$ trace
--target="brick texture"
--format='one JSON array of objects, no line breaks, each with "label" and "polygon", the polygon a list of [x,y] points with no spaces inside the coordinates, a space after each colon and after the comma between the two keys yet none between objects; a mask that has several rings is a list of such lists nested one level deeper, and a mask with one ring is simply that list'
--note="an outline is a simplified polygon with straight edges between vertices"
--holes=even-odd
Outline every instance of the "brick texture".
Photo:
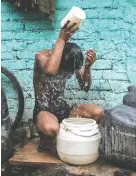
[{"label": "brick texture", "polygon": [[[70,9],[74,5],[83,8],[86,13],[87,17],[80,29],[72,38],[71,41],[76,43],[80,46],[84,54],[86,49],[93,48],[97,51],[97,60],[92,69],[93,82],[90,91],[86,93],[80,90],[79,86],[74,76],[68,81],[65,93],[66,98],[70,103],[74,101],[78,103],[95,103],[106,108],[112,107],[118,104],[122,103],[122,97],[127,91],[127,87],[132,84],[136,84],[136,9],[136,4],[135,0],[100,0],[74,0],[76,1],[68,0],[63,1],[61,0],[57,0],[56,3],[55,19],[52,23],[42,14],[34,12],[20,12],[5,0],[1,3],[2,16],[1,14],[2,26],[2,65],[14,73],[22,86],[25,98],[25,111],[23,121],[25,121],[29,118],[32,118],[32,114],[34,103],[33,80],[32,82],[33,74],[33,70],[34,56],[37,51],[47,48],[52,48],[58,36],[60,28],[60,21]],[[2,75],[2,84],[8,98],[9,107],[12,118],[15,116],[17,109],[17,94],[7,78]]]}]

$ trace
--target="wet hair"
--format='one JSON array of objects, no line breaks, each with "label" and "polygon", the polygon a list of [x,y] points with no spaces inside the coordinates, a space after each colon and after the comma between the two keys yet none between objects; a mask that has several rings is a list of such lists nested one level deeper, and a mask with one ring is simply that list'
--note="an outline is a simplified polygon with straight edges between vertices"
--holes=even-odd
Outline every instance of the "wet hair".
[{"label": "wet hair", "polygon": [[82,52],[80,48],[77,44],[73,43],[67,42],[65,45],[62,56],[62,60],[60,65],[60,69],[61,68],[67,71],[73,72],[81,68],[83,64],[83,60],[84,60]]}]

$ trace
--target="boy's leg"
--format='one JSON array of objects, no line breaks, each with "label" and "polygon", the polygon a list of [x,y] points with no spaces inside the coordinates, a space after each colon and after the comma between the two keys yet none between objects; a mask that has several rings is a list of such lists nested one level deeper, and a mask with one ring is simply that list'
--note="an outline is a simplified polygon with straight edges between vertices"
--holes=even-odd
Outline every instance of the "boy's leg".
[{"label": "boy's leg", "polygon": [[76,105],[72,110],[69,117],[77,117],[77,116],[81,117],[90,118],[96,120],[98,122],[103,118],[104,114],[104,110],[99,106],[92,104],[78,104],[80,105]]},{"label": "boy's leg", "polygon": [[59,130],[59,125],[57,117],[51,113],[47,111],[43,111],[39,112],[39,113],[37,117],[36,125],[39,133],[40,138],[40,142],[38,147],[38,151],[43,152],[48,150],[49,151],[53,150],[54,144],[55,139]]}]

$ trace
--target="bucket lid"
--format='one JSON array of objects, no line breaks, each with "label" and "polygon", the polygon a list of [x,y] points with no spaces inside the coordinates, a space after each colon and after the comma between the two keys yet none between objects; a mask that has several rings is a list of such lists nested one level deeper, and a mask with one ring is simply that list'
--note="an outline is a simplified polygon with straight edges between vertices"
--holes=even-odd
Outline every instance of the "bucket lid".
[{"label": "bucket lid", "polygon": [[64,130],[69,131],[74,134],[87,137],[94,135],[98,133],[99,133],[98,125],[97,125],[95,120],[86,118],[67,118],[69,119],[65,119],[63,120],[61,125],[63,129],[66,129]]}]

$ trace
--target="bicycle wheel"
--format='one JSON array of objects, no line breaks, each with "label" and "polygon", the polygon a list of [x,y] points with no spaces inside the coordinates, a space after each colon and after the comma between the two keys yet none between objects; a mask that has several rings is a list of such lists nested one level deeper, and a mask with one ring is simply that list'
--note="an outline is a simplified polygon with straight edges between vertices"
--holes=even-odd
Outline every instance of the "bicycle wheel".
[{"label": "bicycle wheel", "polygon": [[12,125],[12,129],[15,130],[19,125],[23,115],[24,111],[24,97],[22,89],[19,82],[15,76],[12,74],[14,73],[12,73],[4,67],[2,65],[1,68],[1,73],[2,73],[8,77],[12,83],[14,87],[17,91],[18,99],[19,103],[18,107],[17,114],[14,121]]}]

